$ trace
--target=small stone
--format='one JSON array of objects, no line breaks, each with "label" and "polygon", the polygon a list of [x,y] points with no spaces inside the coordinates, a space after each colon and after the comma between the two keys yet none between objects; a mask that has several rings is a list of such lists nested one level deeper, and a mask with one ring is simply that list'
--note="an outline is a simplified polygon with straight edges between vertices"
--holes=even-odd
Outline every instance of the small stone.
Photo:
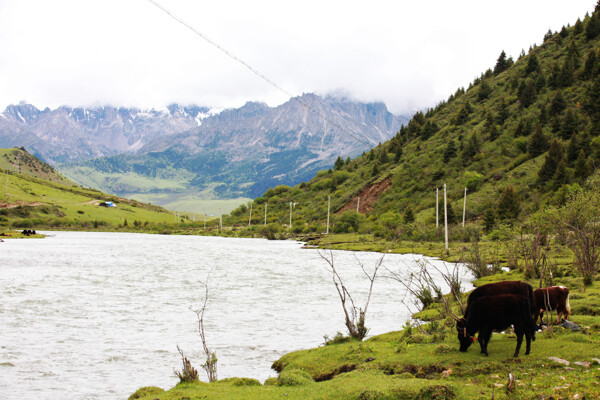
[{"label": "small stone", "polygon": [[559,376],[557,377],[563,380],[566,381],[566,378],[563,376]]},{"label": "small stone", "polygon": [[500,383],[495,383],[492,385],[496,388],[500,388],[504,387],[504,384]]},{"label": "small stone", "polygon": [[570,364],[570,362],[566,360],[556,357],[548,357],[549,360],[556,362],[563,365],[569,366]]},{"label": "small stone", "polygon": [[555,391],[562,390],[566,390],[570,388],[567,386],[556,386],[558,387],[554,387],[553,390]]},{"label": "small stone", "polygon": [[582,397],[578,394],[574,394],[572,398],[576,400],[580,399]]},{"label": "small stone", "polygon": [[490,378],[495,379],[501,379],[501,377],[497,374],[493,374],[495,375],[491,375]]},{"label": "small stone", "polygon": [[598,358],[593,358],[592,357],[591,362],[593,365],[600,364],[600,359]]},{"label": "small stone", "polygon": [[588,368],[589,368],[591,364],[590,362],[586,361],[578,361],[573,363],[576,365],[581,366],[583,367]]},{"label": "small stone", "polygon": [[575,369],[576,368],[568,367],[564,367],[565,370],[570,371],[574,371]]}]

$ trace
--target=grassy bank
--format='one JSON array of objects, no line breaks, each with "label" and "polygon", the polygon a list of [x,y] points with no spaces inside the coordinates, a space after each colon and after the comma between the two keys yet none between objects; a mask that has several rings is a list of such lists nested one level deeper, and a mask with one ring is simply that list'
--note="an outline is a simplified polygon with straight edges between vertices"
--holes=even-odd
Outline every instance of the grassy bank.
[{"label": "grassy bank", "polygon": [[[427,321],[419,327],[407,325],[404,330],[380,335],[361,342],[344,339],[317,348],[292,352],[275,361],[272,368],[279,374],[263,383],[248,378],[233,378],[211,383],[182,383],[167,391],[159,388],[142,388],[129,398],[152,399],[359,399],[539,399],[600,398],[600,280],[584,288],[580,277],[572,270],[572,257],[563,247],[553,246],[548,257],[558,262],[554,266],[558,273],[552,282],[570,287],[572,314],[570,320],[582,326],[580,332],[556,326],[538,334],[530,355],[525,355],[524,345],[518,358],[513,358],[516,341],[513,333],[494,333],[489,346],[489,357],[480,354],[477,342],[465,353],[460,352],[453,319],[436,302],[415,317]],[[453,243],[447,253],[439,243],[390,243],[383,240],[370,242],[358,235],[328,237],[327,241],[333,248],[417,253],[456,259],[475,244]],[[487,257],[496,257],[503,265],[510,259],[508,243],[479,243],[480,253]],[[502,272],[477,280],[476,285],[499,280],[525,279],[522,264],[509,272]],[[509,372],[515,376],[515,389],[507,390]],[[568,367],[548,358],[556,357],[569,361]],[[535,287],[539,286],[539,279],[531,279],[530,283]],[[313,245],[323,244],[314,240]],[[454,312],[459,313],[455,303]]]}]

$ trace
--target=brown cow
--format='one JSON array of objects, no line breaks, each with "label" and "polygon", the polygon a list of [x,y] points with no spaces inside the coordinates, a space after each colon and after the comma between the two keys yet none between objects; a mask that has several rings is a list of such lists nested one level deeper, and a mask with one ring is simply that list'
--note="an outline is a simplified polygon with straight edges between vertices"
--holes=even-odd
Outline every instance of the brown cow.
[{"label": "brown cow", "polygon": [[569,289],[562,286],[554,286],[534,290],[534,295],[536,306],[535,312],[533,313],[534,321],[536,324],[539,316],[543,321],[543,313],[547,310],[552,311],[556,310],[557,316],[556,324],[560,323],[561,319],[561,313],[565,319],[568,319],[571,311],[569,300]]}]

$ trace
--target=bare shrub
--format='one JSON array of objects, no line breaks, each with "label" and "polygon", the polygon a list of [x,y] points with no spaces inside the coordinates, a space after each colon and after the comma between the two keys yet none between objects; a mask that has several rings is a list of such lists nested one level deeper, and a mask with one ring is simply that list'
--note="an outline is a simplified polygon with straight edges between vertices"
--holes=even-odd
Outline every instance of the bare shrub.
[{"label": "bare shrub", "polygon": [[349,336],[355,339],[362,340],[367,335],[368,331],[365,325],[366,314],[370,301],[374,284],[378,271],[382,264],[385,256],[384,252],[379,259],[371,272],[368,272],[363,263],[355,256],[356,260],[360,266],[364,275],[366,276],[370,283],[367,298],[364,307],[357,307],[349,291],[335,266],[333,250],[329,249],[325,251],[318,251],[319,256],[327,262],[328,266],[328,270],[331,274],[333,283],[338,293],[344,314],[346,327],[348,330]]}]

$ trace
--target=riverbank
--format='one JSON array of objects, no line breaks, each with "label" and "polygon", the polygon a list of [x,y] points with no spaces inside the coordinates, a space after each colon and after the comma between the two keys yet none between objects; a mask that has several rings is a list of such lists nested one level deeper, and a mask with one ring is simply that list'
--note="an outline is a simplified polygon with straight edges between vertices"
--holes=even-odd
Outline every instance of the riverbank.
[{"label": "riverbank", "polygon": [[[530,355],[525,355],[524,346],[518,358],[514,358],[515,335],[495,333],[489,345],[489,357],[480,354],[477,342],[465,353],[459,352],[454,320],[443,312],[440,303],[434,303],[416,317],[427,322],[419,327],[406,325],[405,329],[376,336],[362,342],[344,340],[316,348],[289,353],[274,362],[273,367],[279,375],[262,383],[253,379],[233,378],[211,383],[182,383],[167,391],[159,388],[142,388],[132,395],[129,399],[155,399],[166,400],[186,398],[235,399],[430,399],[600,399],[600,281],[596,280],[591,286],[584,287],[579,276],[565,275],[555,278],[553,284],[569,286],[572,311],[570,319],[582,328],[578,332],[557,325],[537,334]],[[477,280],[477,284],[510,279],[526,280],[521,272],[513,271],[509,273],[502,272]],[[336,243],[331,245],[353,247],[348,245],[349,241]],[[432,243],[428,251],[435,252],[440,250]],[[529,280],[535,288],[539,285],[539,280]],[[509,382],[509,374],[514,375],[514,382]],[[391,251],[403,251],[402,245]]]}]

